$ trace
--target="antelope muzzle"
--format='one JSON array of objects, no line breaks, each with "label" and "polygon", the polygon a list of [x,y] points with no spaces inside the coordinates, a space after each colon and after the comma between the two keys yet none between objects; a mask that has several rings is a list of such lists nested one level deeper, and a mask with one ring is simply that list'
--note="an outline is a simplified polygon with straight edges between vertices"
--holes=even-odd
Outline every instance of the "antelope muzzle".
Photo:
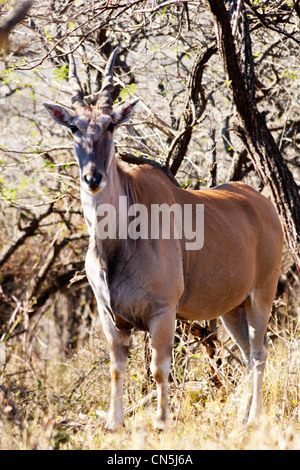
[{"label": "antelope muzzle", "polygon": [[101,185],[103,178],[103,177],[102,173],[99,172],[95,170],[91,173],[85,174],[83,178],[85,183],[87,184],[88,188],[91,192],[97,192],[101,189]]}]

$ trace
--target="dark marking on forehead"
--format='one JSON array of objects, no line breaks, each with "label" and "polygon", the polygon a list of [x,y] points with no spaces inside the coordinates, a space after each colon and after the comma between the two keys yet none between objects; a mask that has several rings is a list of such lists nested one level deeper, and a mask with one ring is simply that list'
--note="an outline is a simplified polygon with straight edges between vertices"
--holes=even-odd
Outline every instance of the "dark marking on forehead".
[{"label": "dark marking on forehead", "polygon": [[108,126],[111,121],[111,116],[106,113],[93,112],[93,109],[90,109],[85,112],[78,114],[74,117],[74,124],[78,127],[82,134],[86,134],[93,140],[98,140],[106,131]]}]

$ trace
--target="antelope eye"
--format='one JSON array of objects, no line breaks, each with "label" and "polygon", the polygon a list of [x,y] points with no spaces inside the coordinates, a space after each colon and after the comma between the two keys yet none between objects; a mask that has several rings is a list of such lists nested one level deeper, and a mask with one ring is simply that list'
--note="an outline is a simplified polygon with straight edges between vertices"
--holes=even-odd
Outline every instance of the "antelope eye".
[{"label": "antelope eye", "polygon": [[74,125],[70,125],[69,128],[74,135],[78,130],[78,128]]},{"label": "antelope eye", "polygon": [[107,132],[108,131],[112,133],[114,131],[115,125],[112,121],[107,128]]}]

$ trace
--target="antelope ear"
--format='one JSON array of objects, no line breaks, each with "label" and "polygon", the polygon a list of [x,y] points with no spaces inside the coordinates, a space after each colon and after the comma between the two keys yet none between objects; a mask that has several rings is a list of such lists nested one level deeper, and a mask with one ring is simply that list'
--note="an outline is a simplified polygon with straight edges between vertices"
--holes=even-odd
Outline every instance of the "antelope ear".
[{"label": "antelope ear", "polygon": [[140,98],[139,98],[127,103],[125,103],[117,107],[117,109],[113,112],[113,116],[112,116],[114,124],[117,126],[119,126],[123,124],[129,120],[135,109],[137,105],[140,100]]},{"label": "antelope ear", "polygon": [[62,107],[58,105],[43,103],[43,104],[52,117],[58,124],[63,125],[69,127],[73,119],[73,117],[67,110]]}]

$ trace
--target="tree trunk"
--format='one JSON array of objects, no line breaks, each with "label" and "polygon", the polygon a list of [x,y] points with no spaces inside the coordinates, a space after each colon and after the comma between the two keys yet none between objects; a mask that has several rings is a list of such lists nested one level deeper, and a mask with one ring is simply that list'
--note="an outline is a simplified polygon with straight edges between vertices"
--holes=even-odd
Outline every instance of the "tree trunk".
[{"label": "tree trunk", "polygon": [[[256,106],[254,95],[250,88],[248,79],[246,80],[241,70],[241,63],[238,57],[229,16],[223,0],[206,0],[213,16],[217,31],[218,46],[223,62],[225,74],[231,88],[237,112],[238,122],[234,127],[247,149],[257,172],[265,185],[269,188],[281,221],[288,246],[299,271],[300,269],[300,202],[299,189],[276,144],[266,124],[264,115],[259,112]],[[240,11],[234,11],[239,15],[244,12],[242,1],[230,0],[231,7],[238,7]],[[249,42],[246,46],[248,55],[251,51],[251,46]],[[243,20],[246,21],[246,15]]]}]

